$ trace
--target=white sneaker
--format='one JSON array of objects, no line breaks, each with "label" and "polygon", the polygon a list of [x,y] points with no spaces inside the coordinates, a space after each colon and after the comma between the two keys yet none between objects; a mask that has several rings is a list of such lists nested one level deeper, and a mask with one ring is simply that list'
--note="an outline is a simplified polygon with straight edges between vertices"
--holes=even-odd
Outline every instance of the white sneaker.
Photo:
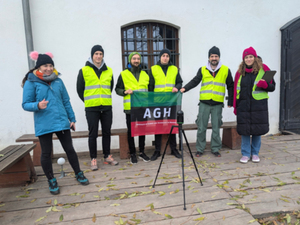
[{"label": "white sneaker", "polygon": [[260,162],[260,157],[259,159],[258,155],[252,155],[252,162]]},{"label": "white sneaker", "polygon": [[242,156],[242,158],[240,160],[241,163],[247,163],[250,159],[250,158],[246,156]]}]

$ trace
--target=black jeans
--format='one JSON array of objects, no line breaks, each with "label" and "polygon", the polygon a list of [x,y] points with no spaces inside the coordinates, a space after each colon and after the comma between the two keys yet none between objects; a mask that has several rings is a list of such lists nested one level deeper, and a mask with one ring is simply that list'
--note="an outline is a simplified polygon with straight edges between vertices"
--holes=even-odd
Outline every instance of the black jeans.
[{"label": "black jeans", "polygon": [[112,114],[112,110],[110,109],[111,110],[101,111],[86,111],[86,117],[88,125],[89,135],[88,143],[89,147],[89,150],[91,159],[96,158],[97,158],[97,143],[99,124],[99,119],[101,123],[102,135],[102,146],[104,157],[105,159],[110,153],[111,136]]},{"label": "black jeans", "polygon": [[[53,170],[52,165],[51,152],[53,148],[52,138],[53,134],[54,133],[50,133],[39,136],[39,140],[41,147],[42,151],[41,158],[41,164],[44,172],[47,178],[50,179],[54,178]],[[65,130],[63,131],[55,132],[63,148],[67,155],[68,160],[74,171],[76,175],[77,174],[81,171],[80,168],[77,155],[74,149],[70,132],[70,130]]]},{"label": "black jeans", "polygon": [[[161,134],[157,134],[156,136],[155,134],[155,151],[159,151],[160,153],[161,149],[162,136]],[[176,134],[171,134],[170,136],[169,145],[171,149],[171,151],[175,150],[176,148]],[[165,147],[164,145],[163,147]]]},{"label": "black jeans", "polygon": [[[135,144],[134,141],[134,137],[131,137],[131,116],[130,114],[126,114],[126,122],[128,131],[127,132],[128,145],[129,145],[130,154],[135,154],[136,152]],[[139,150],[140,152],[144,152],[145,144],[145,136],[139,136]]]}]

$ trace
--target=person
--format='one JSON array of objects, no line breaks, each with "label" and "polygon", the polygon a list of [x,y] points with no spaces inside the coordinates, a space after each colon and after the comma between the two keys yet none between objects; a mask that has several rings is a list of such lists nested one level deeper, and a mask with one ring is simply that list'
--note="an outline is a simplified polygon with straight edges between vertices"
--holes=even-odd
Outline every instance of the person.
[{"label": "person", "polygon": [[[150,80],[150,91],[159,92],[171,92],[176,93],[182,86],[182,80],[179,72],[177,67],[173,65],[170,59],[171,53],[169,49],[162,49],[159,55],[159,60],[156,65],[152,66],[149,74]],[[162,139],[162,134],[155,134],[155,151],[151,157],[151,161],[155,161],[160,155]],[[176,134],[171,134],[169,142],[170,143],[171,153],[173,155],[177,158],[181,158],[180,154],[176,148]]]},{"label": "person", "polygon": [[199,109],[196,122],[198,127],[197,131],[196,150],[196,157],[202,157],[206,144],[206,133],[209,117],[211,117],[212,131],[210,148],[211,146],[211,152],[217,157],[221,157],[220,150],[222,147],[222,143],[219,131],[222,124],[222,108],[224,107],[225,87],[227,85],[228,96],[228,100],[227,104],[229,108],[233,106],[233,79],[229,68],[221,63],[220,58],[220,51],[218,47],[214,46],[208,51],[208,62],[206,66],[201,67],[198,71],[196,76],[180,90],[182,93],[186,92],[195,87],[201,82]]},{"label": "person", "polygon": [[[243,51],[242,59],[243,59],[235,76],[234,87],[234,112],[237,117],[237,132],[242,136],[241,149],[242,157],[240,160],[241,163],[247,163],[252,157],[252,162],[260,162],[259,154],[261,143],[261,135],[265,134],[269,131],[268,110],[268,92],[273,92],[275,89],[275,83],[274,79],[268,84],[263,78],[264,72],[270,70],[265,64],[262,64],[261,60],[257,57],[257,53],[253,47],[249,47]],[[258,86],[260,89],[256,90]]]},{"label": "person", "polygon": [[[136,150],[135,146],[134,139],[131,134],[131,104],[130,100],[131,96],[130,95],[135,91],[148,91],[149,77],[147,73],[141,69],[141,55],[137,52],[132,52],[128,58],[128,65],[126,69],[122,71],[118,79],[117,84],[115,90],[118,95],[123,97],[123,102],[124,112],[126,115],[127,134],[127,138],[130,154],[130,164],[137,164]],[[150,161],[149,157],[144,153],[145,145],[145,136],[139,136],[139,152],[140,150],[139,158],[146,162]]]},{"label": "person", "polygon": [[57,76],[60,75],[54,67],[54,63],[52,59],[53,55],[51,53],[39,54],[35,51],[30,53],[30,57],[34,60],[36,60],[36,66],[27,73],[24,78],[22,83],[23,91],[23,97],[22,106],[24,110],[34,113],[35,134],[39,139],[42,151],[41,158],[41,162],[42,168],[48,180],[49,188],[51,194],[55,195],[60,193],[57,181],[53,173],[51,154],[53,146],[52,139],[53,133],[56,134],[63,148],[67,155],[69,162],[75,173],[75,177],[80,184],[85,185],[89,184],[88,180],[80,169],[78,158],[73,146],[71,137],[70,128],[75,129],[75,116],[71,105],[69,96],[62,80]]},{"label": "person", "polygon": [[101,122],[102,136],[102,146],[104,157],[104,164],[114,165],[118,165],[118,162],[114,159],[110,153],[111,139],[112,113],[112,100],[111,93],[114,85],[113,78],[113,72],[111,68],[107,66],[104,60],[104,51],[101,45],[94,45],[91,50],[91,56],[84,67],[79,70],[77,81],[77,92],[80,99],[84,102],[89,134],[88,143],[91,161],[91,170],[98,170],[97,157],[97,144],[99,121]]}]

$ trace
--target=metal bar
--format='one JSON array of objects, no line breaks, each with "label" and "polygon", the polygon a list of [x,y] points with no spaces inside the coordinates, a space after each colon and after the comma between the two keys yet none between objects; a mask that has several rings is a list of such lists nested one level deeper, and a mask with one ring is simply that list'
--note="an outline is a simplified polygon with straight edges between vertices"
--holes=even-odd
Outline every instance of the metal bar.
[{"label": "metal bar", "polygon": [[30,70],[31,69],[34,68],[35,65],[33,59],[32,61],[29,55],[34,49],[33,43],[32,30],[31,22],[30,9],[29,0],[22,0],[23,13],[25,32],[26,43],[27,51],[28,65]]}]

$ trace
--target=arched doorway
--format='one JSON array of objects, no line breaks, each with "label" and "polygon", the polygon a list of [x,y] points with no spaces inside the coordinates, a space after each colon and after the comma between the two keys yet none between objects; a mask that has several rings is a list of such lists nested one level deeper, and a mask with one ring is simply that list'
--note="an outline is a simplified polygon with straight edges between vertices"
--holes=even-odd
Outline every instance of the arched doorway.
[{"label": "arched doorway", "polygon": [[300,16],[286,24],[280,29],[282,33],[281,46],[281,74],[280,97],[280,123],[279,125],[280,131],[288,131],[298,133],[300,134]]}]

